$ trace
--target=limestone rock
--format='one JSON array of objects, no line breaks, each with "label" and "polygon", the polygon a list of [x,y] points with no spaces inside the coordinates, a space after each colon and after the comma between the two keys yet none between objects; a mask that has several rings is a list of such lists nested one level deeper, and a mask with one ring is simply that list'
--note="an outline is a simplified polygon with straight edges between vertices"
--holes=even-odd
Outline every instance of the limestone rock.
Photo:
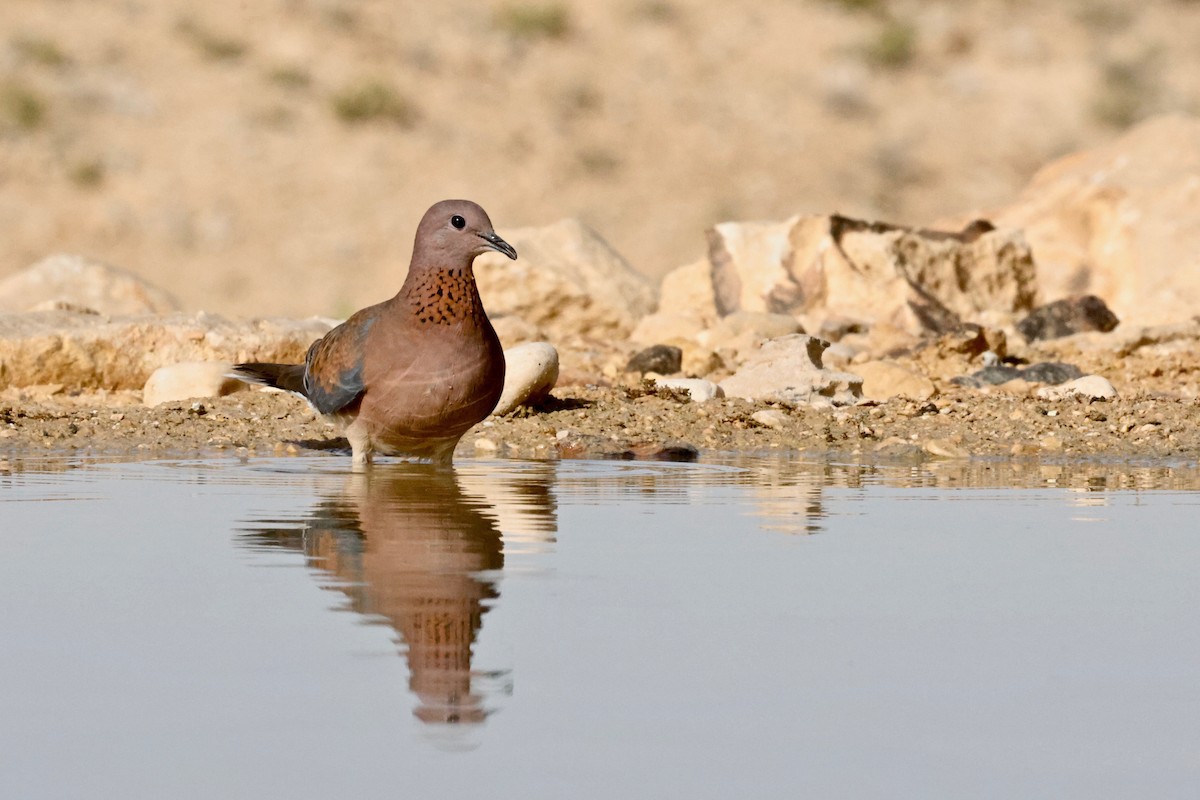
[{"label": "limestone rock", "polygon": [[626,365],[625,371],[643,373],[652,372],[665,375],[675,374],[681,370],[683,353],[681,349],[672,345],[656,344],[642,350],[632,356]]},{"label": "limestone rock", "polygon": [[823,363],[828,365],[833,368],[842,369],[848,366],[855,357],[862,351],[849,342],[839,341],[831,344],[823,353]]},{"label": "limestone rock", "polygon": [[671,271],[663,277],[660,285],[658,313],[676,314],[697,317],[704,326],[713,321],[719,316],[716,304],[711,266],[708,259],[702,259]]},{"label": "limestone rock", "polygon": [[1006,318],[1033,308],[1036,294],[1036,272],[1031,250],[1018,230],[994,230],[990,224],[976,221],[960,232],[930,231],[832,216],[796,216],[782,223],[724,223],[709,231],[709,254],[717,310],[726,315],[740,310],[802,315],[808,320],[834,318],[892,325],[911,334],[951,330],[982,316]]},{"label": "limestone rock", "polygon": [[166,313],[178,310],[180,305],[169,293],[153,285],[131,272],[80,255],[58,254],[48,257],[0,282],[0,312],[20,312],[32,310],[72,310],[111,315],[124,315]]},{"label": "limestone rock", "polygon": [[1200,196],[1195,187],[1200,168],[1200,118],[1169,116],[1148,120],[1115,141],[1092,150],[1066,156],[1040,169],[1014,205],[996,213],[997,223],[1022,229],[1036,254],[1042,295],[1051,298],[1090,292],[1105,298],[1120,320],[1131,325],[1162,324],[1190,319],[1200,307]]},{"label": "limestone rock", "polygon": [[778,409],[762,409],[751,414],[751,419],[762,426],[777,430],[783,429],[786,425],[789,416],[784,412]]},{"label": "limestone rock", "polygon": [[492,413],[498,416],[509,413],[521,405],[533,404],[547,397],[557,382],[559,371],[559,359],[556,347],[546,342],[535,342],[517,346],[505,351],[506,371],[504,389],[500,399]]},{"label": "limestone rock", "polygon": [[696,337],[700,344],[709,348],[730,347],[739,349],[753,346],[764,340],[805,332],[800,323],[790,315],[761,312],[735,311],[718,320],[713,326]]},{"label": "limestone rock", "polygon": [[301,363],[311,342],[323,335],[332,327],[327,321],[268,319],[233,320],[206,313],[192,315],[176,314],[160,317],[105,317],[58,312],[43,312],[24,314],[0,314],[0,387],[58,383],[73,389],[142,389],[148,378],[158,367],[185,361],[267,361]]},{"label": "limestone rock", "polygon": [[1091,400],[1108,400],[1116,398],[1118,394],[1115,388],[1107,379],[1097,375],[1087,375],[1071,381],[1054,386],[1046,386],[1037,390],[1037,396],[1044,399],[1057,400],[1074,396],[1078,396]]},{"label": "limestone rock", "polygon": [[829,343],[801,333],[765,341],[758,350],[751,353],[742,367],[733,375],[720,384],[727,395],[754,400],[772,400],[794,405],[802,404],[821,405],[845,405],[855,403],[861,396],[862,380],[858,376],[825,369],[822,364],[822,353]]},{"label": "limestone rock", "polygon": [[143,388],[143,403],[148,406],[155,406],[165,402],[184,400],[192,398],[208,398],[224,396],[246,388],[248,384],[228,376],[233,366],[231,362],[205,362],[196,361],[178,363],[160,367],[151,374]]},{"label": "limestone rock", "polygon": [[661,342],[669,342],[678,340],[695,341],[697,337],[706,327],[706,322],[700,315],[689,313],[673,313],[660,311],[643,317],[636,325],[629,337],[632,342],[645,345]]},{"label": "limestone rock", "polygon": [[1114,349],[1117,356],[1124,357],[1144,348],[1150,347],[1158,350],[1171,349],[1181,349],[1195,351],[1200,340],[1200,317],[1185,322],[1128,329],[1123,329],[1116,342],[1105,342],[1104,347]]},{"label": "limestone rock", "polygon": [[690,378],[657,378],[654,385],[669,389],[686,391],[693,402],[704,402],[716,398],[720,398],[725,396],[723,389],[717,384],[707,380]]},{"label": "limestone rock", "polygon": [[796,216],[782,222],[728,222],[716,225],[708,233],[708,252],[715,307],[719,314],[726,315],[740,310],[784,313],[796,307],[801,298],[789,272],[791,249],[790,237],[793,228],[805,218]]},{"label": "limestone rock", "polygon": [[514,262],[499,254],[486,253],[476,259],[474,269],[482,298],[489,313],[518,315],[556,339],[576,333],[601,338],[627,336],[640,318],[654,310],[657,299],[655,287],[648,279],[636,272],[600,237],[577,220],[569,219],[546,227],[505,230],[505,237],[518,251],[519,259]]},{"label": "limestone rock", "polygon": [[1018,331],[1029,341],[1052,339],[1088,331],[1108,332],[1117,327],[1119,321],[1102,299],[1093,295],[1086,295],[1080,297],[1064,298],[1036,308],[1016,325]]},{"label": "limestone rock", "polygon": [[899,396],[922,401],[929,399],[936,393],[934,385],[928,378],[915,371],[892,362],[882,361],[872,361],[854,365],[854,373],[862,378],[862,395],[868,399],[882,401]]}]

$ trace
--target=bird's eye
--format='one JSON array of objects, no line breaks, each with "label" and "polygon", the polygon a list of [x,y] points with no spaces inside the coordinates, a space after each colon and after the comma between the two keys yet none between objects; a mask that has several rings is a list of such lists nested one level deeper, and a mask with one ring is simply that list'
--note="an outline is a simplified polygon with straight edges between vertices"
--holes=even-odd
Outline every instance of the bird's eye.
[{"label": "bird's eye", "polygon": [[461,230],[465,227],[466,223],[465,218],[459,215],[456,215],[451,218],[451,223],[454,228]]}]

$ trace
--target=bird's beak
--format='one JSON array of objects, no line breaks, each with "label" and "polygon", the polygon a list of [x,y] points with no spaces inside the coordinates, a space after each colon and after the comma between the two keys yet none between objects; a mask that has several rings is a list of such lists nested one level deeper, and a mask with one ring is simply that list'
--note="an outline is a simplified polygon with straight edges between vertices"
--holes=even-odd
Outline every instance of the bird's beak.
[{"label": "bird's beak", "polygon": [[494,250],[503,254],[509,258],[515,260],[517,259],[517,251],[494,232],[477,233],[477,235],[485,241],[485,248]]}]

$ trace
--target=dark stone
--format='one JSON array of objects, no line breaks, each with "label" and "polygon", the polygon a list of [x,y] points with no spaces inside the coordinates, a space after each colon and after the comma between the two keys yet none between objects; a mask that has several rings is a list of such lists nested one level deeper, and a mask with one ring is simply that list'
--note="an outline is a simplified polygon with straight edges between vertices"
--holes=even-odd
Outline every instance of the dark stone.
[{"label": "dark stone", "polygon": [[1054,385],[1058,385],[1083,376],[1083,372],[1076,366],[1060,362],[1042,362],[1030,366],[1021,371],[1021,377],[1027,381]]},{"label": "dark stone", "polygon": [[1029,341],[1052,339],[1087,331],[1109,332],[1119,325],[1119,320],[1101,299],[1093,294],[1079,297],[1061,299],[1037,308],[1017,324],[1018,331]]},{"label": "dark stone", "polygon": [[1001,384],[1017,378],[1022,377],[1021,370],[1007,365],[995,365],[983,368],[967,376],[959,376],[951,379],[952,383],[972,388],[981,388],[985,386]]},{"label": "dark stone", "polygon": [[630,359],[626,367],[626,372],[637,372],[641,373],[654,372],[664,376],[680,372],[682,365],[682,350],[675,346],[655,344],[637,353]]},{"label": "dark stone", "polygon": [[1042,362],[1023,369],[1003,364],[985,367],[968,376],[959,376],[951,379],[952,383],[970,388],[982,388],[989,385],[998,385],[1017,378],[1034,383],[1057,385],[1083,376],[1082,371],[1076,366],[1059,362]]}]

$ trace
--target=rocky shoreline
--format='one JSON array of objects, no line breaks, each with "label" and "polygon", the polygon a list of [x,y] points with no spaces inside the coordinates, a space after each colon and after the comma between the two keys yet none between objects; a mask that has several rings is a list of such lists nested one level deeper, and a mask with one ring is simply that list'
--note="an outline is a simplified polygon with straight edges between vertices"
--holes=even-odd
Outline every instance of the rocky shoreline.
[{"label": "rocky shoreline", "polygon": [[[708,255],[667,274],[657,285],[632,269],[599,235],[575,221],[507,232],[521,259],[478,257],[474,266],[482,297],[506,349],[509,366],[502,409],[462,439],[459,456],[645,458],[692,459],[707,453],[754,452],[838,453],[864,459],[1071,458],[1195,460],[1200,454],[1200,275],[1195,268],[1194,227],[1188,207],[1166,208],[1146,186],[1166,176],[1171,186],[1190,180],[1192,154],[1200,153],[1200,121],[1169,117],[1147,123],[1112,145],[1047,166],[1021,201],[995,216],[932,229],[826,215],[798,215],[780,222],[726,222],[707,231]],[[297,361],[337,320],[248,319],[182,311],[174,299],[131,272],[78,256],[59,254],[0,283],[0,362],[0,454],[58,449],[94,452],[175,453],[219,450],[270,453],[336,448],[338,433],[296,398],[253,390],[227,376],[232,362]]]},{"label": "rocky shoreline", "polygon": [[[456,453],[459,457],[668,459],[687,460],[722,453],[801,453],[916,462],[977,457],[1196,462],[1200,449],[1200,429],[1195,424],[1200,402],[1144,395],[1095,403],[1080,399],[1046,400],[999,391],[987,394],[962,391],[923,401],[900,399],[827,410],[722,397],[697,404],[678,391],[638,387],[561,387],[538,408],[523,408],[508,416],[491,418],[467,434]],[[295,454],[346,447],[333,426],[314,415],[303,401],[285,394],[249,391],[222,397],[145,407],[133,393],[0,401],[0,452],[10,457],[55,452],[161,457],[234,451],[246,455]]]}]

